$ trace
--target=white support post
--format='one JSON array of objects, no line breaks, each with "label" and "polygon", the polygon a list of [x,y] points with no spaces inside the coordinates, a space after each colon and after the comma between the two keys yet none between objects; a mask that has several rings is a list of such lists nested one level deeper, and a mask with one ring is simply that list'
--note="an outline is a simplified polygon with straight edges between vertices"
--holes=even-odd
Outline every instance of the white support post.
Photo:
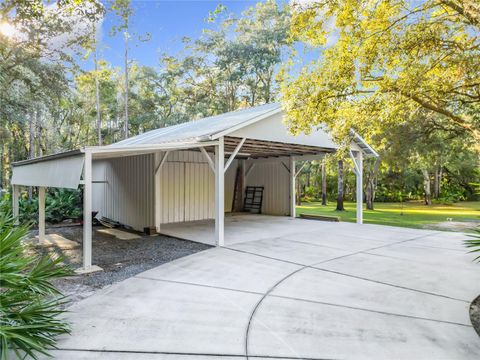
[{"label": "white support post", "polygon": [[17,185],[12,185],[12,203],[13,215],[15,218],[15,225],[18,225],[19,223],[19,205],[20,191],[20,187]]},{"label": "white support post", "polygon": [[83,266],[84,270],[89,270],[92,265],[92,155],[90,151],[85,151],[84,174],[84,195],[84,205],[83,216],[84,220],[83,229]]},{"label": "white support post", "polygon": [[45,242],[45,187],[39,187],[38,190],[38,209],[39,213],[38,226],[39,235],[38,236],[40,245],[41,244]]},{"label": "white support post", "polygon": [[296,216],[296,193],[295,178],[296,180],[295,173],[296,175],[295,166],[295,159],[292,155],[290,158],[290,216],[293,218],[297,217]]},{"label": "white support post", "polygon": [[79,274],[89,273],[102,270],[101,268],[92,264],[92,154],[90,150],[85,150],[84,157],[84,165],[83,180],[84,184],[83,201],[83,267],[75,271]]},{"label": "white support post", "polygon": [[215,237],[217,246],[224,246],[224,178],[224,138],[220,136],[218,146],[215,146]]},{"label": "white support post", "polygon": [[357,209],[356,216],[356,220],[357,224],[363,224],[363,155],[361,151],[358,150],[356,160],[356,169],[357,167],[356,176],[356,205]]},{"label": "white support post", "polygon": [[164,155],[162,159],[162,153],[158,152],[154,154],[154,201],[154,218],[155,226],[157,233],[160,233],[161,223],[161,171],[160,166],[163,159],[166,159],[167,154]]}]

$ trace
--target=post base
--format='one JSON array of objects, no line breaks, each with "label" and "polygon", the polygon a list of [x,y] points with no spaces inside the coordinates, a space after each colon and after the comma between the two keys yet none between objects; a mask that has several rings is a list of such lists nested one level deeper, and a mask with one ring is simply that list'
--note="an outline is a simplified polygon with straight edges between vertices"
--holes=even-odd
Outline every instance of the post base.
[{"label": "post base", "polygon": [[74,272],[79,275],[87,274],[97,272],[102,271],[104,270],[100,267],[95,265],[93,265],[88,268],[84,268],[82,267],[75,270]]}]

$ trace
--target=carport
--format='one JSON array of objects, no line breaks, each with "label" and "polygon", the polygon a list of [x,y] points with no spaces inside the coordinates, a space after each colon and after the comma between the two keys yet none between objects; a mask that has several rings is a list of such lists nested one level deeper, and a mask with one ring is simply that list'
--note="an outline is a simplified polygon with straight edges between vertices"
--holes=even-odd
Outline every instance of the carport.
[{"label": "carport", "polygon": [[[325,154],[335,152],[339,147],[322,127],[315,128],[308,134],[291,135],[286,126],[283,112],[279,104],[269,104],[150,131],[108,146],[85,147],[78,150],[13,163],[13,214],[18,215],[19,187],[24,186],[35,186],[39,188],[39,240],[43,240],[45,236],[45,187],[76,188],[83,184],[84,194],[83,268],[79,272],[92,272],[100,269],[92,264],[92,210],[99,210],[101,214],[138,230],[148,227],[155,227],[161,234],[163,225],[167,229],[173,225],[182,228],[189,223],[213,219],[215,225],[214,238],[216,246],[225,246],[225,212],[234,211],[239,208],[234,201],[241,203],[232,193],[237,191],[241,196],[246,185],[253,181],[264,184],[270,192],[266,214],[295,216],[295,180],[306,161],[322,159]],[[349,148],[356,176],[357,222],[362,223],[363,182],[362,177],[364,156],[379,156],[358,134],[352,132],[352,142]]]}]

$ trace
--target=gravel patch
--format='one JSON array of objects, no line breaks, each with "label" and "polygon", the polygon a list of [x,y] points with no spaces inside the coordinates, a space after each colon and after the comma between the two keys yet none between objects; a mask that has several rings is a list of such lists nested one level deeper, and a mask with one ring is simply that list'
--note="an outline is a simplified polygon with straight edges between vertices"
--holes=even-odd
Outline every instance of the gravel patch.
[{"label": "gravel patch", "polygon": [[[104,227],[93,227],[92,250],[93,264],[101,267],[104,271],[54,280],[54,283],[63,294],[68,296],[72,303],[89,296],[99,289],[160,265],[185,256],[210,248],[211,246],[186,240],[177,239],[162,235],[152,236],[140,235],[140,238],[131,240],[120,240],[113,236],[96,231]],[[46,229],[46,234],[58,234],[69,240],[75,241],[79,246],[61,248],[55,245],[45,246],[39,245],[37,241],[27,240],[27,243],[31,244],[28,251],[33,254],[49,254],[53,256],[63,256],[66,263],[75,269],[82,265],[82,237],[83,232],[81,226],[67,226]],[[38,231],[31,231],[31,238],[38,235]]]}]

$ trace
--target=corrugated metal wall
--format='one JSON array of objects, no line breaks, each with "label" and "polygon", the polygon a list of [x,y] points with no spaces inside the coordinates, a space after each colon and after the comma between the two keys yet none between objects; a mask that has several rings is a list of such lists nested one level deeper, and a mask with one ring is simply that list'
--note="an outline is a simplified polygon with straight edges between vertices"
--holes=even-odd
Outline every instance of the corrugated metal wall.
[{"label": "corrugated metal wall", "polygon": [[[148,226],[154,226],[154,155],[141,155],[97,161],[93,165],[93,180],[107,182],[103,184],[95,183],[93,187],[93,209],[100,211],[100,216],[104,216],[130,226],[138,230]],[[214,175],[202,153],[193,151],[178,151],[170,153],[160,175],[161,187],[161,223],[167,223],[209,219],[214,218],[214,190],[215,184]],[[231,209],[237,164],[234,160],[225,175],[225,209],[228,213]]]},{"label": "corrugated metal wall", "polygon": [[137,230],[141,231],[144,227],[154,225],[154,219],[153,154],[148,155],[132,156],[98,161],[94,161],[93,166],[93,180],[102,180],[107,182],[103,184],[95,183],[93,186],[93,202],[94,210],[99,210],[101,215],[130,226]]},{"label": "corrugated metal wall", "polygon": [[[249,174],[246,180],[246,186],[264,186],[264,195],[262,207],[262,214],[279,215],[288,215],[290,211],[289,206],[290,189],[289,182],[290,177],[289,173],[285,167],[280,161],[272,160],[272,162],[264,162],[256,164]],[[250,164],[256,160],[249,160],[247,163],[247,169]]]},{"label": "corrugated metal wall", "polygon": [[[169,154],[161,173],[161,215],[162,223],[182,222],[187,221],[201,220],[214,218],[215,202],[215,181],[213,172],[202,153],[193,151],[177,151]],[[233,191],[235,175],[237,164],[235,160],[225,174],[225,208],[226,212],[230,212],[233,196]]]}]

